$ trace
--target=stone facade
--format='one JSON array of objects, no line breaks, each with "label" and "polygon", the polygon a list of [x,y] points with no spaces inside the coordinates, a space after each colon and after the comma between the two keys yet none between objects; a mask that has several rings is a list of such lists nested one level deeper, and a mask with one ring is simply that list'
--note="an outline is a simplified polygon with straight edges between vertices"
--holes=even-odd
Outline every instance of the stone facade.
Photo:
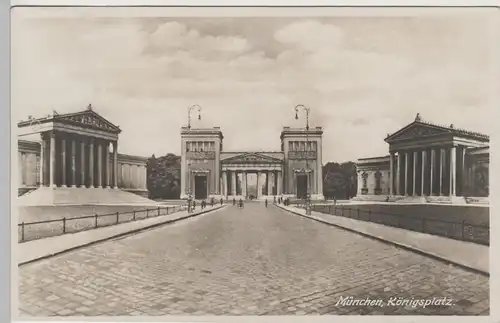
[{"label": "stone facade", "polygon": [[358,196],[369,195],[382,195],[400,197],[425,197],[429,201],[444,199],[452,201],[457,197],[472,196],[489,196],[489,139],[487,135],[456,128],[452,125],[448,127],[437,125],[423,121],[418,114],[415,121],[393,134],[388,136],[385,140],[389,145],[390,156],[358,159]]},{"label": "stone facade", "polygon": [[19,195],[43,186],[52,187],[71,187],[120,188],[144,196],[148,195],[146,184],[146,168],[147,158],[118,154],[118,134],[122,131],[91,109],[80,112],[60,115],[56,114],[43,118],[20,122],[18,126],[23,134],[40,134],[40,141],[34,141],[18,139],[18,148]]},{"label": "stone facade", "polygon": [[322,176],[322,136],[323,132],[320,127],[308,129],[284,127],[281,133],[281,151],[275,152],[223,152],[223,135],[219,127],[207,129],[194,129],[183,127],[181,131],[181,144],[182,148],[181,165],[181,198],[187,198],[191,196],[202,199],[208,197],[241,198],[245,199],[249,197],[247,186],[247,174],[257,174],[257,198],[265,198],[269,196],[281,196],[296,197],[307,191],[313,199],[323,199]]}]

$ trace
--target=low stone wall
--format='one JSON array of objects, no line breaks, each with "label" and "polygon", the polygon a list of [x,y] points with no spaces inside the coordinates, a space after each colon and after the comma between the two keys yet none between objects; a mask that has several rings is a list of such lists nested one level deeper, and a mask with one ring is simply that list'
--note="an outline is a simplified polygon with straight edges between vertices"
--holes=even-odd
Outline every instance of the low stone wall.
[{"label": "low stone wall", "polygon": [[447,237],[459,240],[468,241],[481,244],[489,245],[490,237],[490,225],[489,217],[490,211],[489,207],[462,205],[458,206],[452,205],[402,205],[380,204],[360,204],[356,205],[312,205],[314,211],[377,223],[409,230]]}]

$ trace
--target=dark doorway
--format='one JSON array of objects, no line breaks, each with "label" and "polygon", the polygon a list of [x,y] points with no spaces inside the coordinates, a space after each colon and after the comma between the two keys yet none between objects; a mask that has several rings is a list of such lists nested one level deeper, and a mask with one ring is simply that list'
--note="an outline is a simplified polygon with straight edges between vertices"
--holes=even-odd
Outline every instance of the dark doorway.
[{"label": "dark doorway", "polygon": [[305,175],[297,175],[296,186],[297,184],[297,197],[300,198],[305,198],[307,193],[307,175],[303,174]]},{"label": "dark doorway", "polygon": [[196,175],[195,178],[195,191],[194,193],[195,199],[206,199],[207,197],[207,176],[205,175]]}]

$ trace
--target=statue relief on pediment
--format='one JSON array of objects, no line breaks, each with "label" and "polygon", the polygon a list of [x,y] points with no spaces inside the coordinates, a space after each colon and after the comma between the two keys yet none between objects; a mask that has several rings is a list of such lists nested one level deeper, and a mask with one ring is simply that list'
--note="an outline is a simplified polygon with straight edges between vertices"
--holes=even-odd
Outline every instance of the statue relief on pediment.
[{"label": "statue relief on pediment", "polygon": [[80,124],[92,126],[105,130],[114,130],[114,129],[110,124],[99,118],[95,116],[91,115],[78,115],[76,116],[71,116],[67,118],[67,119]]},{"label": "statue relief on pediment", "polygon": [[250,155],[243,155],[232,158],[229,160],[233,163],[243,163],[247,162],[260,163],[265,163],[274,162],[272,159],[264,157],[265,156],[254,155],[248,154]]},{"label": "statue relief on pediment", "polygon": [[419,126],[421,127],[414,127],[409,129],[397,136],[397,139],[408,139],[439,134],[441,134],[444,132],[441,130],[436,129],[429,127],[423,127]]}]

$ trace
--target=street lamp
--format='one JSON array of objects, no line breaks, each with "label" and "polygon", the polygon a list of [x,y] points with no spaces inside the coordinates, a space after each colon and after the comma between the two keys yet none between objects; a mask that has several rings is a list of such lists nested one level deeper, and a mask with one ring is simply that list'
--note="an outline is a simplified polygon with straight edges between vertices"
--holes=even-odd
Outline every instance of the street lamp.
[{"label": "street lamp", "polygon": [[[189,158],[187,162],[188,176],[187,180],[188,182],[188,186],[187,190],[188,196],[188,212],[190,212],[190,205],[192,201],[193,197],[192,197],[191,176],[191,164],[192,164],[190,159]],[[187,129],[188,127],[188,133],[191,129],[191,112],[195,109],[199,110],[198,111],[198,120],[201,120],[201,113],[202,107],[197,104],[194,105],[189,107],[188,108],[188,124]],[[189,151],[187,147],[186,149],[186,158],[188,158],[187,153]]]},{"label": "street lamp", "polygon": [[311,215],[311,207],[310,184],[310,179],[308,159],[309,139],[308,140],[309,124],[309,118],[310,108],[307,107],[301,104],[300,104],[295,107],[295,119],[297,120],[299,119],[298,114],[299,108],[302,108],[306,113],[306,147],[305,151],[306,167],[307,186],[306,192],[305,203],[305,207],[306,215]]}]

